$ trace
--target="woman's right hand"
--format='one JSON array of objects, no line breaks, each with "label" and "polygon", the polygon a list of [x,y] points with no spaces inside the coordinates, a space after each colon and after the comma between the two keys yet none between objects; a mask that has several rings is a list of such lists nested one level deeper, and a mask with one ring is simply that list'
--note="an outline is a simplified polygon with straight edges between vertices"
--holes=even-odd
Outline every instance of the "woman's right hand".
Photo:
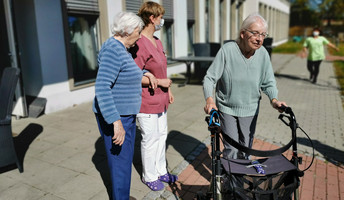
[{"label": "woman's right hand", "polygon": [[217,108],[215,103],[212,97],[208,97],[206,100],[206,104],[204,108],[204,110],[206,114],[210,114],[210,111],[213,109],[218,110],[218,108]]},{"label": "woman's right hand", "polygon": [[114,135],[112,139],[114,144],[121,146],[124,142],[125,138],[125,131],[122,124],[121,120],[118,120],[113,123]]}]

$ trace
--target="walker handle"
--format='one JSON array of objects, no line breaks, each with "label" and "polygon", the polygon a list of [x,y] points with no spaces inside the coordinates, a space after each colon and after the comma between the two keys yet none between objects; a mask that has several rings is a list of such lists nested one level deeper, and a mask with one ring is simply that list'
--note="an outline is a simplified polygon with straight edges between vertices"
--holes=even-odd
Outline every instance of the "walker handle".
[{"label": "walker handle", "polygon": [[281,105],[281,106],[277,108],[280,110],[281,110],[287,114],[292,114],[293,113],[291,107],[287,107],[283,105]]}]

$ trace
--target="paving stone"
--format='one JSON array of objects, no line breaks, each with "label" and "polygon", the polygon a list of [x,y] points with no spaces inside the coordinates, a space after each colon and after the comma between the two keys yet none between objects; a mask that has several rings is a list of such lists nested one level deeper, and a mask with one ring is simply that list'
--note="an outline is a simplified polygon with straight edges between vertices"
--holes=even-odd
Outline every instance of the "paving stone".
[{"label": "paving stone", "polygon": [[[84,199],[100,200],[108,198],[107,192],[104,182],[109,180],[108,174],[102,177],[106,160],[97,125],[91,109],[92,102],[88,102],[57,112],[35,118],[12,119],[13,134],[18,137],[27,127],[35,124],[43,128],[39,134],[33,132],[31,140],[24,157],[24,173],[20,173],[17,169],[0,174],[0,199],[73,199],[73,200]],[[272,54],[272,65],[275,72],[279,91],[279,99],[287,102],[292,108],[299,124],[311,138],[315,147],[316,161],[301,180],[300,193],[302,199],[311,199],[316,197],[328,199],[344,196],[344,170],[340,167],[344,162],[344,113],[336,79],[333,71],[332,62],[325,61],[321,64],[318,83],[314,85],[308,81],[309,76],[306,66],[306,60],[292,55]],[[132,186],[131,194],[132,199],[144,199],[148,200],[181,198],[182,199],[192,199],[197,191],[207,192],[208,186],[204,186],[209,178],[210,172],[210,134],[204,121],[205,115],[203,109],[205,103],[201,84],[190,84],[179,88],[177,84],[172,84],[172,90],[175,97],[175,103],[170,106],[168,112],[168,123],[169,133],[167,143],[166,157],[169,171],[174,174],[180,175],[180,180],[184,182],[189,178],[193,180],[188,185],[178,181],[171,189],[167,184],[165,190],[158,192],[152,192],[139,180],[141,171],[139,144],[140,139],[139,134],[137,138],[135,161],[133,165]],[[272,148],[287,144],[291,138],[290,128],[286,126],[278,119],[279,113],[272,108],[266,96],[262,95],[256,133],[255,148]],[[307,167],[311,159],[312,151],[310,144],[304,134],[298,129],[298,149],[305,159],[302,167]],[[86,191],[83,195],[70,192],[74,189],[78,191],[77,185],[84,185]],[[336,185],[338,189],[334,194],[325,189]],[[336,168],[338,179],[334,178]],[[189,177],[192,173],[199,177]],[[320,162],[324,163],[317,169]],[[26,198],[21,197],[30,193]],[[325,170],[318,174],[320,169]],[[292,154],[287,152],[287,157]],[[315,192],[314,187],[319,187]],[[189,173],[187,177],[184,173]]]}]

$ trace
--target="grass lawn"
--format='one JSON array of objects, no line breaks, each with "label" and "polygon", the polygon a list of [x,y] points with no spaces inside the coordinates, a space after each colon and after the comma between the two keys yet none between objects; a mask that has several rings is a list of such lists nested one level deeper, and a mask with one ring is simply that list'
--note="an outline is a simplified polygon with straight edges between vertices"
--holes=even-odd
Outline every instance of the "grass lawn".
[{"label": "grass lawn", "polygon": [[273,48],[272,51],[272,53],[281,53],[292,54],[297,53],[301,51],[303,47],[303,41],[299,42],[297,42],[289,41],[285,43]]}]

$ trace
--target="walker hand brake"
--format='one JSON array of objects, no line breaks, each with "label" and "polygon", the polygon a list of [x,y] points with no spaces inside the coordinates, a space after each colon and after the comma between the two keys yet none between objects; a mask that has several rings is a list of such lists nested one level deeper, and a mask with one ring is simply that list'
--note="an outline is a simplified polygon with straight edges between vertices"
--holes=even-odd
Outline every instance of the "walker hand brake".
[{"label": "walker hand brake", "polygon": [[283,117],[287,117],[289,120],[290,122],[291,118],[290,117],[283,114],[280,114],[278,118],[282,121],[285,125],[290,126],[290,124],[286,122],[283,118]]}]

